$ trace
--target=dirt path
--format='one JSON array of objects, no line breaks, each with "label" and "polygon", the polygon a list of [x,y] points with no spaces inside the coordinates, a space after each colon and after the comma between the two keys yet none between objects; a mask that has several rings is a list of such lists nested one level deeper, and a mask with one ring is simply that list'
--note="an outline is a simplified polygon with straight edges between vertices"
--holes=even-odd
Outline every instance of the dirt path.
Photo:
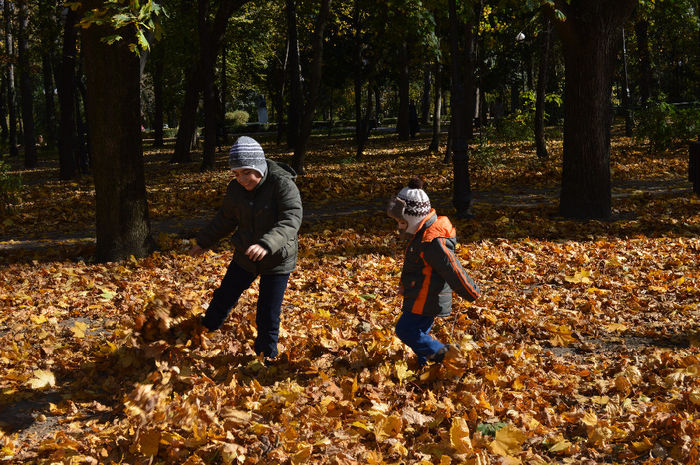
[{"label": "dirt path", "polygon": [[[531,189],[524,187],[516,187],[506,190],[474,191],[474,203],[476,210],[480,204],[508,208],[532,208],[544,206],[557,206],[559,193],[558,188]],[[0,252],[14,252],[18,251],[39,252],[43,250],[95,243],[95,229],[85,229],[67,234],[57,234],[37,239],[22,239],[0,236]],[[654,196],[668,194],[683,196],[692,196],[692,185],[683,178],[667,180],[637,180],[620,182],[613,185],[612,194],[613,199],[625,198],[640,195],[649,195]],[[351,215],[372,213],[383,210],[385,199],[375,199],[362,204],[350,204],[341,201],[333,202],[320,206],[305,206],[304,222],[318,222]],[[209,221],[210,215],[190,218],[171,218],[151,220],[152,229],[155,237],[162,233],[173,234],[183,238],[192,236]],[[443,209],[451,209],[450,199],[436,194],[432,203],[437,207]]]}]

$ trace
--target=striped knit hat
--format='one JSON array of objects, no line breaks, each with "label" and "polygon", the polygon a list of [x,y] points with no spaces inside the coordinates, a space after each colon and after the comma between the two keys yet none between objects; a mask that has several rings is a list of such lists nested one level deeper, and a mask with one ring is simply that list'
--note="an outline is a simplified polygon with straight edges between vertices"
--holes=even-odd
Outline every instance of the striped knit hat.
[{"label": "striped knit hat", "polygon": [[431,211],[431,206],[430,199],[422,188],[423,184],[422,180],[416,177],[410,180],[408,186],[402,189],[396,197],[406,203],[403,215],[408,224],[406,231],[410,233],[415,233],[418,226]]},{"label": "striped knit hat", "polygon": [[246,136],[240,136],[231,148],[229,152],[229,164],[232,169],[252,169],[258,171],[263,177],[267,170],[267,164],[265,158],[263,149],[258,142],[251,138]]}]

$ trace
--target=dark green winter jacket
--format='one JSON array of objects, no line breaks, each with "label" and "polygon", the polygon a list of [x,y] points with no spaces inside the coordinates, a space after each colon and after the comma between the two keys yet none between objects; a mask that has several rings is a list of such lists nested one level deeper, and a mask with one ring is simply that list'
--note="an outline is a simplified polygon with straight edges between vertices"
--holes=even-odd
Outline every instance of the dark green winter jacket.
[{"label": "dark green winter jacket", "polygon": [[[204,248],[210,248],[216,241],[233,232],[231,241],[235,248],[234,261],[247,271],[257,274],[282,274],[291,273],[296,265],[298,250],[297,233],[301,223],[303,211],[300,194],[295,182],[296,174],[293,169],[285,164],[267,160],[267,172],[255,189],[249,192],[235,180],[230,182],[221,207],[212,221],[202,229],[197,237],[197,243]],[[260,244],[268,250],[268,254],[259,262],[253,262],[245,255],[245,251],[253,244]]]},{"label": "dark green winter jacket", "polygon": [[451,313],[452,295],[453,291],[467,300],[474,301],[480,296],[479,288],[463,269],[455,253],[456,239],[456,231],[447,217],[440,217],[432,210],[407,246],[405,259],[401,277],[401,286],[404,297],[402,311],[427,316],[446,316]]}]

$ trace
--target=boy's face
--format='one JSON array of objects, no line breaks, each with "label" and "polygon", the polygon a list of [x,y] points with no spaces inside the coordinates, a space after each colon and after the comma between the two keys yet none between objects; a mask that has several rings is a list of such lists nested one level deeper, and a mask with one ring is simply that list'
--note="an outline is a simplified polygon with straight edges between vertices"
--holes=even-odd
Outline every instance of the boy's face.
[{"label": "boy's face", "polygon": [[238,183],[248,191],[252,191],[261,182],[262,176],[257,170],[251,169],[233,169],[234,175]]}]

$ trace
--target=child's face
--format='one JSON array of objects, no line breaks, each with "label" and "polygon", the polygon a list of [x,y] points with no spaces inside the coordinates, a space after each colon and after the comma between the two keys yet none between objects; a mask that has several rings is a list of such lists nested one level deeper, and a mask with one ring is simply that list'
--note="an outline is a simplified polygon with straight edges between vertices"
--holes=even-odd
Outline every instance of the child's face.
[{"label": "child's face", "polygon": [[408,223],[404,220],[400,220],[396,219],[399,236],[400,239],[408,240],[412,238],[414,236],[411,234],[406,232],[407,226],[408,228]]},{"label": "child's face", "polygon": [[262,178],[262,175],[257,171],[253,169],[233,169],[234,174],[236,179],[238,183],[248,191],[252,191],[258,185]]}]

